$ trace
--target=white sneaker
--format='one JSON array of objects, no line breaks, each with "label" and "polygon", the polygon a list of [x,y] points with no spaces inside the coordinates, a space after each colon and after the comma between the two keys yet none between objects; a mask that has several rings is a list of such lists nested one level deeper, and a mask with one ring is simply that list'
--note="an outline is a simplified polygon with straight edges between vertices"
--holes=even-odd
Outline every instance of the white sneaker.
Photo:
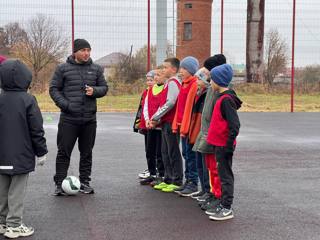
[{"label": "white sneaker", "polygon": [[7,227],[5,232],[4,235],[5,237],[13,239],[13,238],[24,237],[30,236],[34,233],[34,229],[32,227],[28,227],[23,224],[18,227]]},{"label": "white sneaker", "polygon": [[144,171],[139,174],[138,173],[139,178],[145,179],[146,178],[150,177],[150,172],[147,170]]},{"label": "white sneaker", "polygon": [[0,224],[0,234],[4,234],[6,231],[6,225],[4,224]]}]

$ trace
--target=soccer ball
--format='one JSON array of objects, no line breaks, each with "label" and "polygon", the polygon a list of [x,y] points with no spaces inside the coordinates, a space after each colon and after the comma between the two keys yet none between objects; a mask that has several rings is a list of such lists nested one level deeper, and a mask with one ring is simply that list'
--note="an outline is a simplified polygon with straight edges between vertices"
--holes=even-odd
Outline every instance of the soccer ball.
[{"label": "soccer ball", "polygon": [[63,180],[62,185],[62,190],[68,195],[74,195],[78,193],[80,189],[80,182],[78,178],[74,176],[68,176]]}]

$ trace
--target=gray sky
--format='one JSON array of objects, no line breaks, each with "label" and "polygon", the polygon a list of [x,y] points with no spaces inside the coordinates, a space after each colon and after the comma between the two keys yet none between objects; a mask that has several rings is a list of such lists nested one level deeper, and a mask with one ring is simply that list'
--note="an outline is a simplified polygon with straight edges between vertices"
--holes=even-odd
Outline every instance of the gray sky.
[{"label": "gray sky", "polygon": [[[93,48],[92,57],[96,59],[116,51],[128,52],[132,44],[135,50],[147,43],[147,0],[75,0],[75,37],[84,38],[89,40]],[[62,27],[66,36],[71,38],[71,0],[0,0],[0,26],[16,21],[23,23],[38,13],[49,15],[57,21]],[[301,0],[297,2],[296,37],[296,66],[311,64],[320,64],[320,0]],[[225,0],[225,7],[224,46],[225,52],[230,62],[240,64],[245,62],[246,22],[246,0]],[[291,34],[292,12],[292,0],[266,0],[265,32],[272,28],[277,28],[288,44],[288,55],[291,56]],[[212,53],[219,53],[220,39],[220,1],[214,0],[212,16]],[[168,41],[174,40],[173,15],[173,0],[168,0]],[[155,43],[156,32],[155,17],[155,0],[151,0],[151,41]]]}]

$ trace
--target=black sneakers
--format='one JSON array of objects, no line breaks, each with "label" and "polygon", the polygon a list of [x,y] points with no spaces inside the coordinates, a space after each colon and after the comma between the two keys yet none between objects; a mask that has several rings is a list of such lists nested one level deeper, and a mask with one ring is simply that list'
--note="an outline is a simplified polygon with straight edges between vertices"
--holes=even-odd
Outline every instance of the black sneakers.
[{"label": "black sneakers", "polygon": [[149,177],[142,179],[139,181],[141,185],[150,185],[152,181],[153,182],[156,178],[156,176],[152,175],[149,176]]},{"label": "black sneakers", "polygon": [[80,189],[80,193],[81,192],[85,194],[94,194],[94,189],[88,184],[90,183],[81,183]]},{"label": "black sneakers", "polygon": [[55,191],[54,191],[53,195],[56,196],[62,196],[66,195],[64,191],[62,189],[61,185],[56,185]]}]

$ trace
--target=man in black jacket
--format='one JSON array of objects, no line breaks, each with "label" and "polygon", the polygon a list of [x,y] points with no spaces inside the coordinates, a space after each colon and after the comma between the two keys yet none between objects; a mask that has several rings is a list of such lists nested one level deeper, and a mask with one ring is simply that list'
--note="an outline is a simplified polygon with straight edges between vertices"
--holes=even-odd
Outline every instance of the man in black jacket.
[{"label": "man in black jacket", "polygon": [[70,162],[71,153],[77,139],[80,153],[80,162],[79,166],[81,187],[80,191],[89,194],[94,193],[94,189],[89,185],[92,166],[92,150],[94,146],[96,131],[96,114],[97,108],[96,99],[106,95],[108,88],[106,81],[103,74],[103,69],[98,65],[93,63],[90,57],[91,48],[89,43],[83,39],[76,39],[74,42],[74,48],[73,55],[69,56],[66,62],[58,66],[51,81],[49,90],[51,98],[60,109],[61,113],[58,128],[57,140],[58,150],[56,161],[56,172],[54,179],[56,186],[54,195],[59,196],[64,194],[61,188],[62,181],[67,175]]},{"label": "man in black jacket", "polygon": [[22,222],[24,197],[26,192],[28,176],[35,168],[35,157],[37,157],[37,163],[42,166],[45,162],[47,151],[46,140],[44,137],[43,123],[42,116],[35,97],[27,93],[30,84],[32,79],[32,73],[23,63],[18,60],[5,60],[0,66],[0,78],[2,91],[0,95],[0,234],[4,234],[7,238],[15,238],[23,236],[29,236],[33,234],[34,228],[25,226]]}]

